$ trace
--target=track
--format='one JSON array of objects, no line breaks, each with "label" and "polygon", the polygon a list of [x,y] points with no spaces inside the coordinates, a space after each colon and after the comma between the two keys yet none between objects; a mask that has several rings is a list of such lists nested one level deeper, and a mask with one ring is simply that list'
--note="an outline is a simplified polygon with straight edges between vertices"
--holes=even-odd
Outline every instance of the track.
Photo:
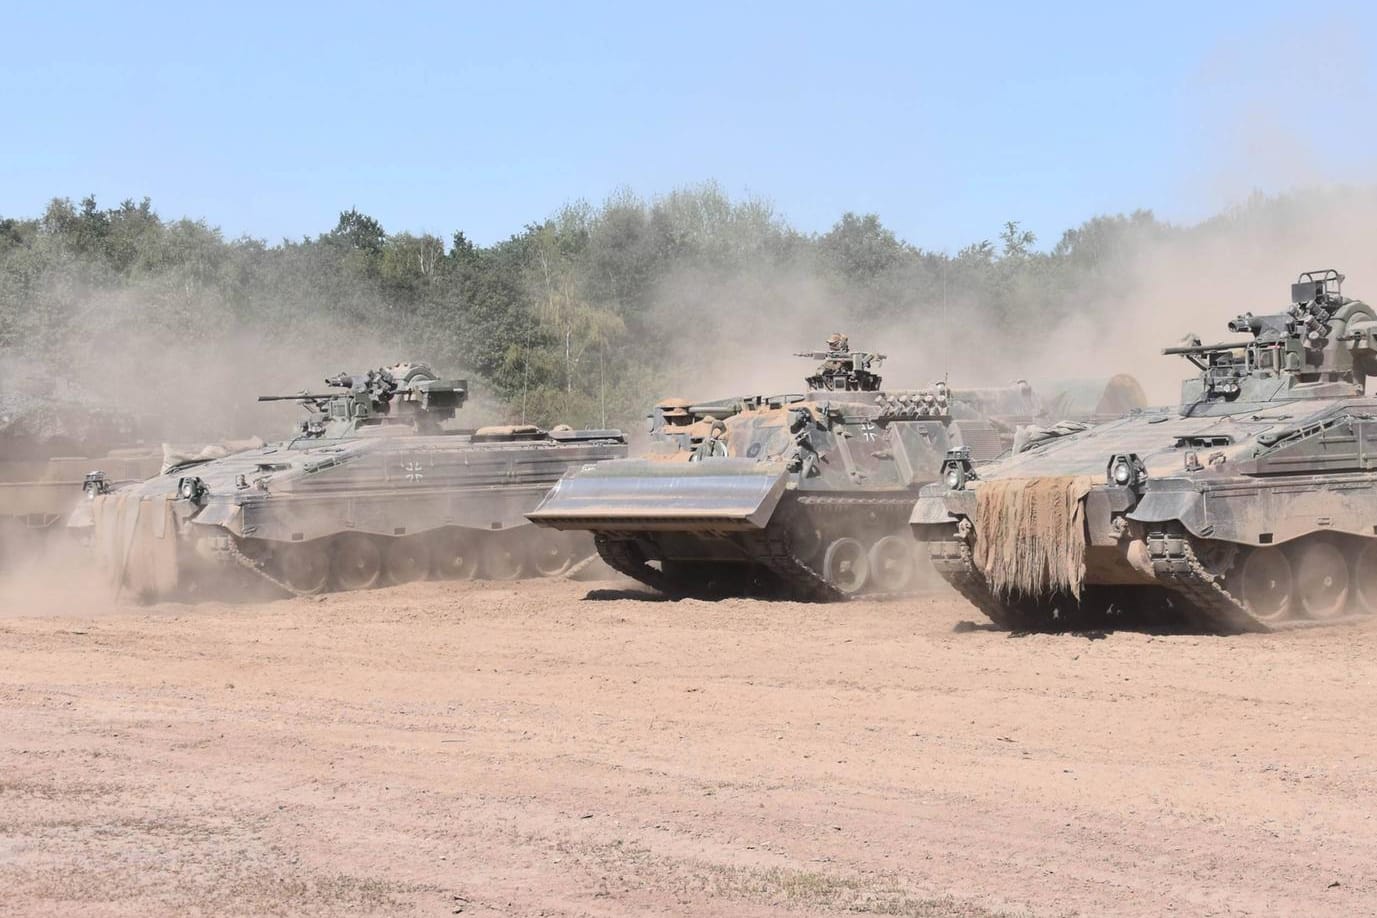
[{"label": "track", "polygon": [[[1197,541],[1180,530],[1148,533],[1146,540],[1159,588],[1144,586],[1101,587],[1087,585],[1085,596],[1078,600],[1066,596],[1050,597],[1000,596],[990,589],[983,573],[975,565],[970,544],[962,538],[927,543],[934,566],[947,582],[998,626],[1011,630],[1059,631],[1107,627],[1159,627],[1165,625],[1192,631],[1217,634],[1284,631],[1366,621],[1370,617],[1350,605],[1347,612],[1320,620],[1302,617],[1297,610],[1300,603],[1292,602],[1290,617],[1263,620],[1244,599],[1229,588],[1238,560],[1221,570],[1213,570],[1200,558]],[[1304,539],[1291,548],[1305,548]],[[1154,589],[1160,589],[1164,596],[1153,596]]]}]

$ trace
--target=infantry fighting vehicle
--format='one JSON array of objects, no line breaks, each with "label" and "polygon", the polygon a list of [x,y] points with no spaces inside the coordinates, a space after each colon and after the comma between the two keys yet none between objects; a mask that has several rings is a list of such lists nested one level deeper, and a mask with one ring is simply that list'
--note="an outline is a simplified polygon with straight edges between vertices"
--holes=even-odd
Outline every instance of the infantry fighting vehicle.
[{"label": "infantry fighting vehicle", "polygon": [[451,431],[444,427],[466,400],[466,383],[440,379],[424,364],[403,364],[362,374],[343,374],[325,381],[335,392],[263,397],[259,400],[296,400],[311,410],[293,439],[210,461],[190,461],[142,484],[115,490],[97,473],[88,477],[88,522],[95,526],[94,544],[122,585],[145,596],[193,593],[229,570],[256,575],[294,594],[357,589],[426,577],[503,579],[562,573],[593,550],[589,542],[535,529],[522,516],[569,467],[626,455],[625,439],[619,431],[513,426]]},{"label": "infantry fighting vehicle", "polygon": [[1218,632],[1261,630],[1377,613],[1377,400],[1365,394],[1365,382],[1377,369],[1377,316],[1368,304],[1341,295],[1342,275],[1331,269],[1304,273],[1292,287],[1290,308],[1274,314],[1238,316],[1227,327],[1242,337],[1220,344],[1190,343],[1165,350],[1193,362],[1199,374],[1184,382],[1180,408],[1147,411],[1079,433],[1032,442],[1025,451],[982,468],[957,449],[944,462],[943,481],[924,488],[911,520],[942,575],[995,622],[1015,629],[1076,627],[1118,621],[1117,613]]},{"label": "infantry fighting vehicle", "polygon": [[850,350],[844,335],[833,335],[826,351],[799,355],[821,360],[804,393],[727,399],[701,403],[668,398],[652,414],[652,443],[646,455],[580,469],[561,480],[528,518],[546,527],[593,531],[599,553],[612,568],[671,595],[757,594],[828,600],[868,593],[901,593],[914,587],[916,551],[906,525],[920,486],[937,478],[945,453],[957,447],[978,464],[1005,452],[1017,425],[1045,419],[1039,400],[1025,383],[1002,389],[953,390],[942,384],[923,390],[882,390],[878,368],[885,355]]}]

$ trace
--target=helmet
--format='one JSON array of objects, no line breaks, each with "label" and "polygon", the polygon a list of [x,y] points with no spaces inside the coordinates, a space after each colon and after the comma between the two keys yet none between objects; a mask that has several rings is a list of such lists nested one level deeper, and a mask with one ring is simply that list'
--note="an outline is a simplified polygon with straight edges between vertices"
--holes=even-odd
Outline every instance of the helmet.
[{"label": "helmet", "polygon": [[663,417],[688,417],[689,413],[688,408],[691,403],[687,399],[681,398],[666,398],[658,403],[654,406],[660,413]]},{"label": "helmet", "polygon": [[827,343],[830,350],[846,350],[849,346],[849,340],[846,334],[837,332],[828,336]]}]

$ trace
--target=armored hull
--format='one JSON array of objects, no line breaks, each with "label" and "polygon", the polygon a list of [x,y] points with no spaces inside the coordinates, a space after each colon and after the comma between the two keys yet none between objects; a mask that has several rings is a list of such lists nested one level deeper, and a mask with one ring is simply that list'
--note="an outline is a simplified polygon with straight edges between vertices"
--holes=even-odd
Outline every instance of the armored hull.
[{"label": "armored hull", "polygon": [[664,402],[651,421],[655,441],[649,455],[584,468],[561,480],[528,518],[546,527],[593,532],[599,552],[611,567],[671,595],[753,594],[825,601],[911,591],[926,564],[906,526],[920,487],[936,477],[947,450],[959,448],[977,464],[992,460],[1006,449],[1018,424],[1046,420],[1039,401],[1027,385],[961,392],[946,389],[888,391],[848,386],[850,380],[879,385],[879,377],[868,371],[877,355],[864,355],[866,373],[848,372],[849,364],[823,353],[830,360],[808,382],[834,383],[836,387],[791,395],[735,399],[692,405],[682,399]]},{"label": "armored hull", "polygon": [[[296,594],[355,589],[428,577],[513,579],[524,575],[559,575],[593,551],[590,543],[535,529],[522,516],[568,468],[626,455],[625,441],[619,431],[509,427],[450,432],[400,417],[379,418],[361,401],[336,407],[334,422],[326,409],[294,439],[210,461],[189,463],[141,484],[116,490],[100,487],[91,496],[88,515],[97,549],[118,583],[136,593],[159,596],[202,593],[235,576],[255,576]],[[443,403],[433,385],[427,400]]]},{"label": "armored hull", "polygon": [[1229,325],[1254,337],[1229,343],[1167,349],[1195,361],[1201,375],[1186,382],[1180,407],[1148,411],[1068,436],[1044,440],[1015,455],[977,470],[952,457],[942,481],[925,488],[912,514],[913,529],[944,577],[996,622],[1008,627],[1041,629],[1098,626],[1128,621],[1218,632],[1254,631],[1326,623],[1377,612],[1377,401],[1362,394],[1373,359],[1377,320],[1370,306],[1341,296],[1338,272],[1311,272],[1297,285],[1291,310],[1271,316],[1241,316]]}]

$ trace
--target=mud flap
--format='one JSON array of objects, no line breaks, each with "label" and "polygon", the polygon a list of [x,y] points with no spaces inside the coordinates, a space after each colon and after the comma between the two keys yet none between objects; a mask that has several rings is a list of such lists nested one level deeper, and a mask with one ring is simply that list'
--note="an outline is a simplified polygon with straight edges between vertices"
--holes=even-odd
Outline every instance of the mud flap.
[{"label": "mud flap", "polygon": [[538,524],[559,529],[666,531],[744,531],[765,529],[785,490],[790,475],[782,465],[746,459],[721,458],[689,463],[640,460],[618,460],[591,465],[559,481],[527,518]]},{"label": "mud flap", "polygon": [[1195,535],[1204,536],[1211,533],[1212,528],[1206,514],[1205,495],[1192,483],[1174,479],[1151,481],[1139,502],[1128,515],[1129,519],[1142,523],[1162,523],[1178,521]]}]

